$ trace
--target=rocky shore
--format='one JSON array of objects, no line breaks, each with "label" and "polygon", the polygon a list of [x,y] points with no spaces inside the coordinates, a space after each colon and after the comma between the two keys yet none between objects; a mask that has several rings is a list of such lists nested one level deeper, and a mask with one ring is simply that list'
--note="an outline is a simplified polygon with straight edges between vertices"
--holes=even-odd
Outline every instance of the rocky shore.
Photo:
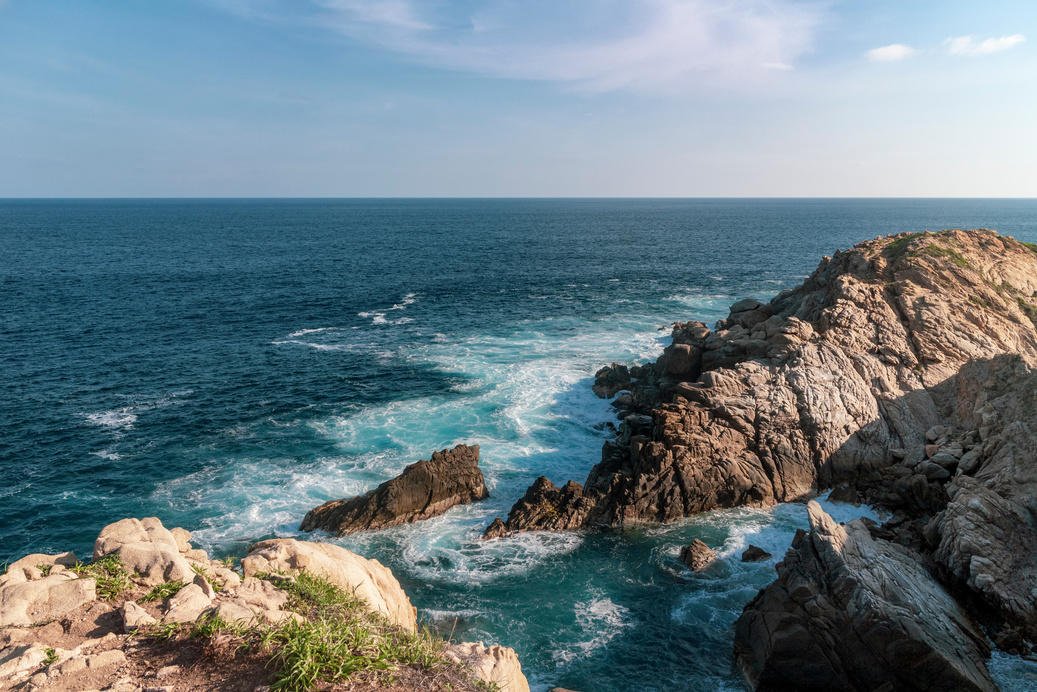
[{"label": "rocky shore", "polygon": [[268,540],[252,545],[240,564],[210,559],[204,551],[192,547],[190,533],[180,528],[166,529],[157,518],[121,520],[104,528],[96,539],[93,559],[84,565],[72,553],[27,556],[11,564],[0,577],[0,689],[136,692],[178,692],[182,690],[225,690],[265,692],[273,686],[288,691],[367,689],[372,685],[388,690],[499,690],[530,692],[513,649],[470,642],[450,643],[418,626],[415,609],[389,569],[334,545],[286,539]]},{"label": "rocky shore", "polygon": [[995,690],[985,663],[992,647],[1028,656],[1037,642],[1037,373],[1037,248],[985,229],[882,237],[826,258],[804,283],[765,304],[749,299],[737,302],[713,331],[698,321],[673,325],[672,343],[655,363],[602,368],[594,392],[613,400],[622,420],[616,440],[604,444],[601,461],[581,484],[571,480],[561,487],[540,477],[504,518],[495,520],[483,533],[487,540],[523,531],[624,527],[643,522],[668,522],[711,509],[807,500],[830,488],[832,500],[871,504],[891,514],[884,524],[859,520],[840,527],[815,504],[809,506],[811,531],[799,536],[777,569],[779,578],[747,605],[735,629],[735,659],[753,690]]}]

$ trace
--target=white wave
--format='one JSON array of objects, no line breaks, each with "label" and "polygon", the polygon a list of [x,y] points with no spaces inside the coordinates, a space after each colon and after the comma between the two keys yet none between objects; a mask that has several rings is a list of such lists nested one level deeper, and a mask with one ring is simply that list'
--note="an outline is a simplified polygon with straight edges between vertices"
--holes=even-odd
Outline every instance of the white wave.
[{"label": "white wave", "polygon": [[89,423],[100,426],[116,429],[125,429],[131,427],[137,420],[137,415],[133,412],[135,407],[124,407],[119,409],[99,413],[87,414],[86,419]]},{"label": "white wave", "polygon": [[454,619],[471,618],[482,615],[482,611],[473,609],[447,610],[424,609],[421,612],[429,619],[433,621],[449,621]]},{"label": "white wave", "polygon": [[122,458],[119,454],[112,452],[109,450],[103,450],[99,451],[93,452],[91,454],[99,457],[106,460],[116,461]]},{"label": "white wave", "polygon": [[417,300],[416,294],[412,293],[407,293],[403,298],[400,303],[394,304],[389,310],[401,310],[406,309],[407,306],[414,304]]},{"label": "white wave", "polygon": [[286,336],[290,339],[310,334],[320,333],[339,330],[335,327],[327,327],[323,328],[301,329]]},{"label": "white wave", "polygon": [[577,623],[586,638],[561,647],[552,654],[553,659],[560,665],[564,665],[579,657],[584,656],[597,649],[607,646],[624,628],[633,626],[627,620],[628,608],[617,604],[607,597],[597,597],[588,602],[578,602],[573,605]]},{"label": "white wave", "polygon": [[323,351],[336,351],[343,350],[352,351],[357,350],[356,346],[348,344],[326,344],[304,341],[296,339],[285,339],[281,340],[276,340],[271,342],[272,345],[299,345],[308,347]]}]

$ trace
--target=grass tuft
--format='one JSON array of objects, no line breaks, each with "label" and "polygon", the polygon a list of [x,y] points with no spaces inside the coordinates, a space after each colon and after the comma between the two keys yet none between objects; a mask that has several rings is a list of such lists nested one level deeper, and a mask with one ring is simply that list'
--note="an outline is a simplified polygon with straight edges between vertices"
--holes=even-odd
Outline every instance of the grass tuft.
[{"label": "grass tuft", "polygon": [[45,577],[49,576],[52,569],[54,565],[36,565],[36,568],[40,570],[43,576]]},{"label": "grass tuft", "polygon": [[103,600],[112,601],[133,588],[130,576],[118,555],[113,553],[88,564],[78,563],[68,569],[80,577],[93,577],[96,582],[97,595]]},{"label": "grass tuft", "polygon": [[1022,242],[1021,244],[1028,249],[1034,253],[1037,254],[1037,243],[1032,243]]},{"label": "grass tuft", "polygon": [[57,660],[57,654],[54,648],[46,647],[45,649],[46,657],[43,662],[43,665],[49,665]]},{"label": "grass tuft", "polygon": [[178,593],[185,585],[182,581],[172,581],[154,586],[147,594],[137,600],[138,603],[152,602],[172,597]]},{"label": "grass tuft", "polygon": [[214,579],[205,568],[197,564],[192,565],[192,570],[197,574],[203,577],[209,584],[216,593],[221,592],[223,588],[223,584]]},{"label": "grass tuft", "polygon": [[1018,297],[1018,303],[1020,308],[1033,324],[1037,328],[1037,308],[1029,303],[1023,297]]}]

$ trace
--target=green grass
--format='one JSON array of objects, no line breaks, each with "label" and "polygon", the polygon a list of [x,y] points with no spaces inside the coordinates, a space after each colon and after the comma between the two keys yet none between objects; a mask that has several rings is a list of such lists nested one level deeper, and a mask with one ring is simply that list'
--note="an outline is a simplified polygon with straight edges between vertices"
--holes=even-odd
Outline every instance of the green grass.
[{"label": "green grass", "polygon": [[956,265],[963,268],[968,268],[972,265],[959,253],[953,249],[933,244],[912,252],[907,255],[911,258],[919,257],[925,255],[938,259],[943,258],[948,258]]},{"label": "green grass", "polygon": [[117,554],[111,554],[88,564],[78,563],[68,569],[80,577],[93,577],[96,582],[96,590],[99,598],[103,600],[112,601],[116,600],[119,596],[133,588],[130,576]]},{"label": "green grass", "polygon": [[43,665],[49,665],[57,660],[57,655],[56,650],[50,647],[45,648],[46,657],[43,662]]},{"label": "green grass", "polygon": [[991,305],[988,301],[978,298],[974,296],[970,296],[968,301],[979,306],[986,309],[991,309]]},{"label": "green grass", "polygon": [[204,567],[197,564],[192,565],[192,570],[197,574],[203,577],[213,589],[217,593],[223,590],[223,584],[215,580]]},{"label": "green grass", "polygon": [[904,236],[893,241],[886,246],[885,253],[891,260],[896,260],[906,254],[908,248],[911,243],[918,238],[924,235],[924,233],[915,233]]},{"label": "green grass", "polygon": [[303,623],[292,619],[266,630],[261,637],[261,648],[273,650],[271,664],[276,667],[271,688],[280,692],[302,692],[344,680],[358,672],[388,673],[402,665],[415,665],[430,669],[445,665],[443,641],[426,630],[413,635],[391,624],[382,616],[369,612],[365,601],[318,576],[302,573],[294,579],[279,579],[276,584],[289,593],[288,608],[307,618]]},{"label": "green grass", "polygon": [[182,581],[172,581],[154,586],[151,590],[137,601],[139,603],[153,602],[159,600],[169,598],[177,594],[185,585]]},{"label": "green grass", "polygon": [[49,576],[52,569],[54,565],[36,565],[36,568],[40,570],[44,577]]},{"label": "green grass", "polygon": [[1036,254],[1037,254],[1037,243],[1030,243],[1022,242],[1021,244],[1028,249]]}]

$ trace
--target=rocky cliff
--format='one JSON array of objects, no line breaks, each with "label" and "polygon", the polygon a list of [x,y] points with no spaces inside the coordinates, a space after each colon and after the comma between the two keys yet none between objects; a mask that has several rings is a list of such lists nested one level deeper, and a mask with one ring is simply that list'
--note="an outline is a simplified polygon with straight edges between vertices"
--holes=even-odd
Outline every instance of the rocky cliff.
[{"label": "rocky cliff", "polygon": [[674,325],[673,342],[657,361],[630,369],[615,365],[600,372],[596,390],[607,396],[628,387],[631,395],[620,395],[627,410],[617,439],[605,444],[601,462],[591,470],[584,485],[571,481],[560,489],[542,477],[512,509],[506,521],[498,520],[484,533],[488,539],[518,531],[623,525],[648,521],[666,522],[722,506],[761,506],[806,498],[841,483],[852,484],[906,459],[925,455],[927,431],[946,423],[954,393],[951,380],[966,362],[1012,352],[1031,364],[1037,357],[1037,250],[991,231],[951,231],[882,237],[823,259],[816,271],[798,288],[782,293],[765,305],[753,300],[739,301],[713,331],[695,322]]}]

